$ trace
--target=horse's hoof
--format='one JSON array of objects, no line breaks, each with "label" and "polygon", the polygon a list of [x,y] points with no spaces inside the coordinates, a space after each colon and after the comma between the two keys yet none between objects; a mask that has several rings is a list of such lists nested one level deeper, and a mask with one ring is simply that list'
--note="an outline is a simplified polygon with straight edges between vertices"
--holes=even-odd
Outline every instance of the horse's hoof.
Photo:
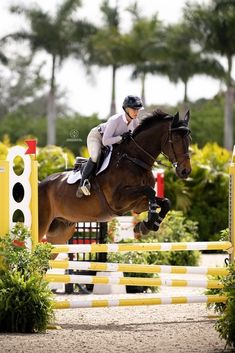
[{"label": "horse's hoof", "polygon": [[135,235],[136,238],[136,234],[138,237],[138,233],[140,236],[140,222],[136,224],[133,230]]},{"label": "horse's hoof", "polygon": [[147,235],[149,233],[149,229],[146,226],[144,222],[140,222],[136,224],[134,228],[135,237],[138,236],[139,233],[140,237]]},{"label": "horse's hoof", "polygon": [[137,240],[141,240],[141,234],[139,233],[134,232],[134,238]]}]

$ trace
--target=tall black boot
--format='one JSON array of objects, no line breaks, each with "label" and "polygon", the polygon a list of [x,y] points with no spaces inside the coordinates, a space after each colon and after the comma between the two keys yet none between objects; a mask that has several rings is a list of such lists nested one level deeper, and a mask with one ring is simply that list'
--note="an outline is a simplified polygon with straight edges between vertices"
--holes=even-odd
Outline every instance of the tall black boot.
[{"label": "tall black boot", "polygon": [[80,198],[80,197],[84,196],[82,195],[89,196],[90,194],[90,187],[91,189],[90,181],[89,181],[92,175],[96,168],[97,163],[92,161],[90,157],[89,159],[83,170],[82,175],[82,177],[80,181],[80,184],[77,191],[76,196]]}]

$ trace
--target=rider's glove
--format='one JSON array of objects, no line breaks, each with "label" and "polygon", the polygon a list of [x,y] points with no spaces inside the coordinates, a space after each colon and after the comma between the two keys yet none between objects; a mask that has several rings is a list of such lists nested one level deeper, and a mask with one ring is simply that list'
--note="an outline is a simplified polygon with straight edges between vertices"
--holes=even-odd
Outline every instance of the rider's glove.
[{"label": "rider's glove", "polygon": [[124,141],[129,141],[131,138],[132,134],[130,130],[129,131],[124,133],[121,135],[122,139],[122,143]]}]

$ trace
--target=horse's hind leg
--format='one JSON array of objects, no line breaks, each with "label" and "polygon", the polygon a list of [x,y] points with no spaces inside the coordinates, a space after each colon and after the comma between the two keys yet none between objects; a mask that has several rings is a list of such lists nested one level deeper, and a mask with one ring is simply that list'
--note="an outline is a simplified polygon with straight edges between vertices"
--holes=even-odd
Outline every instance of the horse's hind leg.
[{"label": "horse's hind leg", "polygon": [[44,183],[39,183],[38,192],[38,209],[39,229],[39,234],[38,238],[40,242],[45,235],[47,235],[50,225],[53,220],[53,216],[52,215],[50,199],[48,195],[47,189],[47,185]]},{"label": "horse's hind leg", "polygon": [[44,210],[39,212],[39,234],[38,236],[39,242],[42,241],[43,237],[48,234],[47,233],[49,229],[50,225],[52,221],[50,214],[47,210]]},{"label": "horse's hind leg", "polygon": [[53,244],[65,244],[73,235],[75,231],[75,223],[71,223],[66,221],[62,221],[57,219],[54,219],[50,226],[48,231],[47,234],[47,241]]}]

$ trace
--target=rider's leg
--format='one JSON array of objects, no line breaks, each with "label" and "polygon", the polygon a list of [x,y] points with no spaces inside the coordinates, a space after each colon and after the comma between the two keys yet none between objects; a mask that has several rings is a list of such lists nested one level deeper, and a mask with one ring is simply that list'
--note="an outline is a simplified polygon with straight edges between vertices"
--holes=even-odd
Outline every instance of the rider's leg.
[{"label": "rider's leg", "polygon": [[82,173],[82,177],[80,183],[80,185],[77,192],[77,197],[80,197],[84,195],[89,196],[90,194],[90,189],[91,187],[90,183],[90,179],[95,170],[97,165],[97,161],[100,155],[101,151],[102,141],[102,137],[99,132],[97,128],[93,128],[90,132],[87,139],[87,143],[88,151],[90,155],[90,158],[87,163]]},{"label": "rider's leg", "polygon": [[90,183],[90,179],[93,174],[94,170],[95,171],[97,163],[92,161],[92,160],[90,157],[89,159],[83,170],[82,175],[82,177],[80,183],[80,187],[84,195],[90,195],[90,190],[91,186]]}]

